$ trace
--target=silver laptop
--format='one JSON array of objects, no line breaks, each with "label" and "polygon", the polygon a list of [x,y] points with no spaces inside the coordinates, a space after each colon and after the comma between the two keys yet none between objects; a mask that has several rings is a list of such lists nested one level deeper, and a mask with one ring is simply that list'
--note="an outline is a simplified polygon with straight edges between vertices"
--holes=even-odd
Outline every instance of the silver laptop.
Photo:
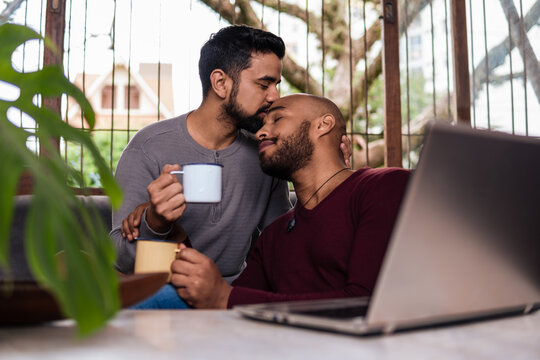
[{"label": "silver laptop", "polygon": [[354,334],[391,333],[398,330],[453,323],[506,315],[525,314],[540,308],[540,140],[536,139],[439,123],[428,125],[418,165],[409,183],[372,298],[352,298],[236,306],[235,310],[246,317],[304,327]]}]

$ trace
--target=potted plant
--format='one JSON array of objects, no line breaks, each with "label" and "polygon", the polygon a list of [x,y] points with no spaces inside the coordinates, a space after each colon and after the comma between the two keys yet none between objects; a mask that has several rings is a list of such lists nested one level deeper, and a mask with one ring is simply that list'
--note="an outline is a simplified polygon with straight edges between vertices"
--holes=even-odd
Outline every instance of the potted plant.
[{"label": "potted plant", "polygon": [[[15,196],[18,182],[23,172],[29,172],[33,179],[33,192],[32,201],[27,217],[24,239],[27,259],[31,270],[37,282],[53,294],[65,315],[76,320],[79,334],[88,334],[102,326],[120,307],[117,275],[113,266],[115,259],[114,247],[103,224],[93,222],[90,211],[74,193],[66,180],[70,177],[76,180],[80,187],[84,188],[83,180],[79,173],[70,167],[51,144],[50,138],[61,138],[71,142],[81,144],[94,159],[97,165],[105,193],[109,196],[113,207],[117,207],[121,200],[121,192],[104,160],[89,134],[94,125],[94,113],[89,102],[78,88],[70,83],[59,66],[47,66],[35,72],[21,73],[12,68],[12,56],[17,47],[29,40],[40,39],[40,35],[27,27],[4,23],[0,28],[0,81],[14,88],[18,94],[14,99],[0,99],[0,195],[0,267],[6,271],[9,263],[9,237]],[[76,100],[88,124],[88,130],[74,128],[62,121],[60,115],[47,108],[36,105],[38,94],[42,97],[60,97],[65,94]],[[7,114],[11,107],[31,117],[36,123],[36,132],[29,132],[11,123]],[[27,138],[35,136],[48,155],[41,156],[27,147]],[[59,268],[56,253],[63,251],[64,268]],[[46,46],[50,46],[45,39]]]}]

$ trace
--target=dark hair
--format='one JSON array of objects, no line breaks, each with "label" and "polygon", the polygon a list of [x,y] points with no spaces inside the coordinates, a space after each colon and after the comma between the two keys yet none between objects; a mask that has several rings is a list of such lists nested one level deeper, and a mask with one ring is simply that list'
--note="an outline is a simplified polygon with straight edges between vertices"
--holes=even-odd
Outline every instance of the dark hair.
[{"label": "dark hair", "polygon": [[285,46],[283,40],[279,37],[269,32],[243,25],[233,25],[221,29],[216,33],[212,34],[210,38],[201,48],[199,64],[199,73],[202,85],[203,95],[205,99],[211,86],[210,79],[210,74],[216,69],[221,69],[236,82],[237,78],[241,71],[250,67],[251,63],[251,56],[253,52],[266,54],[273,53],[281,60],[285,53]]}]

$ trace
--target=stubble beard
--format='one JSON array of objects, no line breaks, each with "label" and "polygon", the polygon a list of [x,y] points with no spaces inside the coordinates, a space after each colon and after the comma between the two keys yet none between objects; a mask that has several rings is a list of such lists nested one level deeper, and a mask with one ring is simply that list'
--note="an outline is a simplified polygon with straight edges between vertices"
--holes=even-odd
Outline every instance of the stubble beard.
[{"label": "stubble beard", "polygon": [[291,181],[294,173],[307,165],[311,160],[314,148],[313,144],[309,138],[309,129],[311,125],[309,121],[304,121],[299,125],[299,130],[295,133],[282,140],[280,146],[272,156],[265,157],[263,152],[260,156],[261,168],[265,174],[285,180]]},{"label": "stubble beard", "polygon": [[260,114],[267,111],[270,105],[263,105],[252,115],[248,115],[237,102],[238,86],[237,82],[235,80],[229,101],[223,105],[224,118],[229,119],[233,126],[239,129],[243,129],[253,134],[255,134],[263,125],[263,119]]}]

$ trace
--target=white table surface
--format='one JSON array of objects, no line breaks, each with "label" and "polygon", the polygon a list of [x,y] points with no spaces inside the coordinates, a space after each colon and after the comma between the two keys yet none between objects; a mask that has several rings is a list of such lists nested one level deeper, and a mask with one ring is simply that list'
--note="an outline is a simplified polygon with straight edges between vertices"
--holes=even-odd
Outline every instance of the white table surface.
[{"label": "white table surface", "polygon": [[123,310],[103,329],[91,337],[83,339],[77,338],[74,323],[70,320],[58,321],[30,327],[0,327],[0,359],[151,359],[321,359],[540,359],[540,311],[530,315],[479,322],[447,327],[406,332],[387,336],[357,337],[302,329],[244,319],[232,311],[169,311],[161,310],[145,311]]}]

